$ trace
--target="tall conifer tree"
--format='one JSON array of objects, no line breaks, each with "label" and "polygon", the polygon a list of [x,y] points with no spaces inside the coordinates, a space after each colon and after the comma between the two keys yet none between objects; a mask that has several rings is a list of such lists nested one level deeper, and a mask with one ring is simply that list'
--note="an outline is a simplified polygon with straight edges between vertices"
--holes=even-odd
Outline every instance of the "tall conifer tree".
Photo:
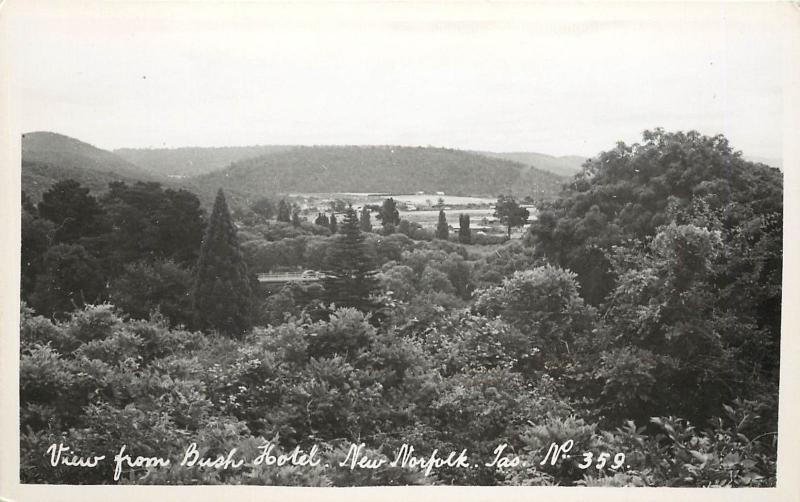
[{"label": "tall conifer tree", "polygon": [[438,222],[435,235],[436,239],[448,240],[449,236],[449,226],[448,226],[445,213],[443,209],[440,209],[439,213]]},{"label": "tall conifer tree", "polygon": [[372,232],[372,227],[370,211],[365,205],[362,209],[360,217],[360,227],[363,232]]},{"label": "tall conifer tree", "polygon": [[329,300],[338,306],[347,307],[353,307],[363,310],[367,310],[371,307],[370,296],[377,286],[375,275],[376,271],[373,267],[373,261],[367,253],[364,236],[360,230],[359,219],[355,210],[350,207],[346,211],[337,235],[328,256],[326,275],[324,286]]},{"label": "tall conifer tree", "polygon": [[247,269],[237,239],[236,230],[230,215],[223,191],[219,189],[202,244],[196,269],[192,297],[196,324],[199,329],[209,329],[233,337],[240,337],[251,326],[252,292]]},{"label": "tall conifer tree", "polygon": [[466,244],[471,244],[470,218],[468,214],[460,214],[459,219],[460,228],[459,229],[459,242]]}]

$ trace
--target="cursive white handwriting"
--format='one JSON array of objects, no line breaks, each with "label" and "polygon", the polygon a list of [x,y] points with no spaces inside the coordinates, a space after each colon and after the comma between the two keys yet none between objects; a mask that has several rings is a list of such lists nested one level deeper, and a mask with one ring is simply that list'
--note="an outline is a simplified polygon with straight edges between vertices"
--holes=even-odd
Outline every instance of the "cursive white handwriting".
[{"label": "cursive white handwriting", "polygon": [[146,457],[138,456],[134,459],[129,455],[125,453],[126,445],[123,444],[119,452],[114,458],[115,464],[114,479],[115,481],[119,480],[124,464],[129,468],[134,468],[165,467],[170,465],[170,460],[159,457]]}]

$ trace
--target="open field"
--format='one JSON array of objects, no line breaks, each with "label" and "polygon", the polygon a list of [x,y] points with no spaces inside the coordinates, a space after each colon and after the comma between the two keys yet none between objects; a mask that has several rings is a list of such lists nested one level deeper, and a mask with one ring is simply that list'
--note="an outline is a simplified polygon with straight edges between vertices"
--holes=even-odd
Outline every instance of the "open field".
[{"label": "open field", "polygon": [[[380,205],[385,199],[390,197],[397,201],[401,219],[418,224],[425,228],[435,228],[438,222],[439,209],[435,206],[441,198],[449,226],[453,229],[458,229],[459,214],[466,214],[470,216],[472,231],[490,234],[503,234],[507,231],[498,221],[494,214],[495,199],[481,197],[425,194],[362,193],[356,192],[331,192],[327,193],[295,193],[289,195],[303,200],[307,214],[313,214],[318,211],[329,211],[331,203],[338,200],[351,204],[358,209],[367,204]],[[524,229],[515,229],[512,236],[520,236]],[[535,209],[531,209],[530,221],[535,219]]]},{"label": "open field", "polygon": [[[493,209],[474,208],[464,209],[449,209],[445,206],[445,211],[448,222],[451,226],[458,226],[458,214],[469,214],[473,227],[488,225],[495,220]],[[403,219],[426,226],[435,226],[438,222],[439,210],[399,211],[401,219]],[[486,219],[485,225],[482,221]]]},{"label": "open field", "polygon": [[419,207],[426,207],[435,205],[440,198],[444,201],[445,206],[488,206],[494,204],[495,199],[483,197],[425,194],[403,194],[379,193],[334,192],[329,193],[293,193],[288,196],[295,197],[306,199],[311,203],[319,204],[340,199],[355,205],[372,204],[379,204],[387,198],[391,197],[399,203],[410,204]]}]

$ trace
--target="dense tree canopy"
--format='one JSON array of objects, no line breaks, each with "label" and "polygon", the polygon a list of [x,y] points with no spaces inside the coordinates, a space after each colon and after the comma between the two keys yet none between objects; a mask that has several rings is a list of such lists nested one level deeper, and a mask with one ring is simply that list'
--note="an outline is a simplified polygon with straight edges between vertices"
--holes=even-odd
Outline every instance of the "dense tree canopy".
[{"label": "dense tree canopy", "polygon": [[21,220],[21,287],[23,299],[33,289],[37,275],[42,272],[44,255],[51,243],[56,224],[43,218],[38,218],[35,206],[23,204]]},{"label": "dense tree canopy", "polygon": [[191,294],[193,277],[190,271],[169,260],[161,260],[153,262],[145,261],[135,262],[126,266],[124,273],[114,279],[110,285],[109,300],[132,317],[139,319],[148,319],[153,313],[158,312],[173,326],[191,326],[193,321]]},{"label": "dense tree canopy", "polygon": [[99,259],[93,256],[81,244],[57,244],[47,249],[42,259],[42,271],[36,278],[35,287],[29,297],[32,305],[41,313],[60,315],[82,307],[88,303],[98,304],[105,298],[105,283]]},{"label": "dense tree canopy", "polygon": [[[108,285],[125,272],[125,266],[135,263],[168,260],[187,270],[196,263],[205,220],[204,214],[196,195],[184,190],[163,189],[160,184],[137,182],[132,185],[112,181],[107,192],[99,199],[89,194],[87,189],[73,181],[68,180],[57,184],[43,194],[38,210],[31,202],[22,211],[22,298],[30,302],[41,313],[60,315],[86,302],[101,302],[108,299]],[[71,247],[56,247],[61,242],[69,243]]]},{"label": "dense tree canopy", "polygon": [[62,243],[72,243],[85,236],[95,236],[107,230],[107,224],[103,216],[103,211],[95,197],[89,194],[89,189],[81,186],[78,182],[71,180],[66,180],[54,184],[52,188],[43,194],[42,199],[38,206],[39,216],[54,223],[55,227],[52,238],[53,242]]},{"label": "dense tree canopy", "polygon": [[132,185],[118,182],[110,184],[109,191],[103,198],[103,206],[106,210],[113,227],[108,245],[120,264],[128,263],[144,257],[151,259],[169,259],[184,265],[193,265],[197,260],[205,223],[199,200],[191,193],[185,190],[165,190],[157,183],[136,183]]},{"label": "dense tree canopy", "polygon": [[728,229],[782,213],[782,176],[779,170],[744,160],[739,152],[734,151],[723,136],[705,136],[693,131],[672,133],[657,129],[644,132],[642,144],[627,145],[623,143],[589,160],[584,169],[567,185],[560,199],[542,205],[538,218],[530,227],[529,237],[536,250],[553,261],[578,273],[582,294],[591,304],[599,304],[613,288],[614,279],[608,254],[612,246],[621,245],[633,239],[641,240],[655,235],[657,228],[674,220],[676,213],[687,210],[700,199],[711,209],[725,212],[721,224]]}]

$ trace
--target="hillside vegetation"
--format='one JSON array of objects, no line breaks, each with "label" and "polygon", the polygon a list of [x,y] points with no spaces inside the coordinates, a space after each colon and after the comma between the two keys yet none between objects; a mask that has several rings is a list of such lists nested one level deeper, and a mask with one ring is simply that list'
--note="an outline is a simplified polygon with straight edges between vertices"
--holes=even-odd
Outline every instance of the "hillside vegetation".
[{"label": "hillside vegetation", "polygon": [[427,147],[393,147],[325,146],[321,147],[303,147],[237,162],[226,169],[195,178],[196,185],[205,191],[221,187],[234,192],[255,194],[272,191],[283,192],[381,192],[404,193],[444,191],[449,194],[491,196],[503,193],[549,200],[558,193],[564,180],[560,176],[517,163],[462,151]]},{"label": "hillside vegetation", "polygon": [[[283,152],[299,147],[286,145],[256,145],[252,146],[208,147],[152,148],[123,148],[114,150],[113,153],[137,166],[152,172],[168,176],[198,176],[228,167],[234,163],[260,156]],[[586,158],[579,156],[563,156],[559,157],[535,152],[490,152],[477,151],[471,152],[488,157],[516,162],[561,176],[570,177],[578,172]]]},{"label": "hillside vegetation", "polygon": [[204,174],[227,167],[231,164],[242,160],[267,154],[281,152],[293,148],[292,146],[272,145],[262,145],[258,146],[228,147],[195,147],[147,149],[126,148],[114,150],[115,154],[140,167],[154,173],[169,176],[194,176]]},{"label": "hillside vegetation", "polygon": [[588,159],[584,157],[571,155],[558,157],[540,153],[532,152],[476,152],[486,156],[520,163],[532,167],[562,176],[568,177],[572,176],[580,171],[583,163]]},{"label": "hillside vegetation", "polygon": [[185,188],[197,194],[204,206],[209,205],[220,186],[228,192],[233,205],[238,206],[266,194],[297,192],[375,192],[386,193],[445,192],[452,195],[496,196],[503,193],[549,201],[558,193],[565,178],[529,165],[470,152],[429,147],[351,146],[283,146],[277,145],[242,147],[158,149],[119,149],[113,153],[60,134],[48,132],[36,132],[22,135],[22,189],[36,200],[57,181],[74,179],[93,192],[105,192],[110,182],[160,181],[166,186]]},{"label": "hillside vegetation", "polygon": [[60,134],[49,132],[34,132],[22,134],[22,189],[36,199],[58,181],[73,179],[94,191],[106,190],[111,181],[158,180],[161,178],[144,170],[111,152],[97,148],[87,143]]}]

